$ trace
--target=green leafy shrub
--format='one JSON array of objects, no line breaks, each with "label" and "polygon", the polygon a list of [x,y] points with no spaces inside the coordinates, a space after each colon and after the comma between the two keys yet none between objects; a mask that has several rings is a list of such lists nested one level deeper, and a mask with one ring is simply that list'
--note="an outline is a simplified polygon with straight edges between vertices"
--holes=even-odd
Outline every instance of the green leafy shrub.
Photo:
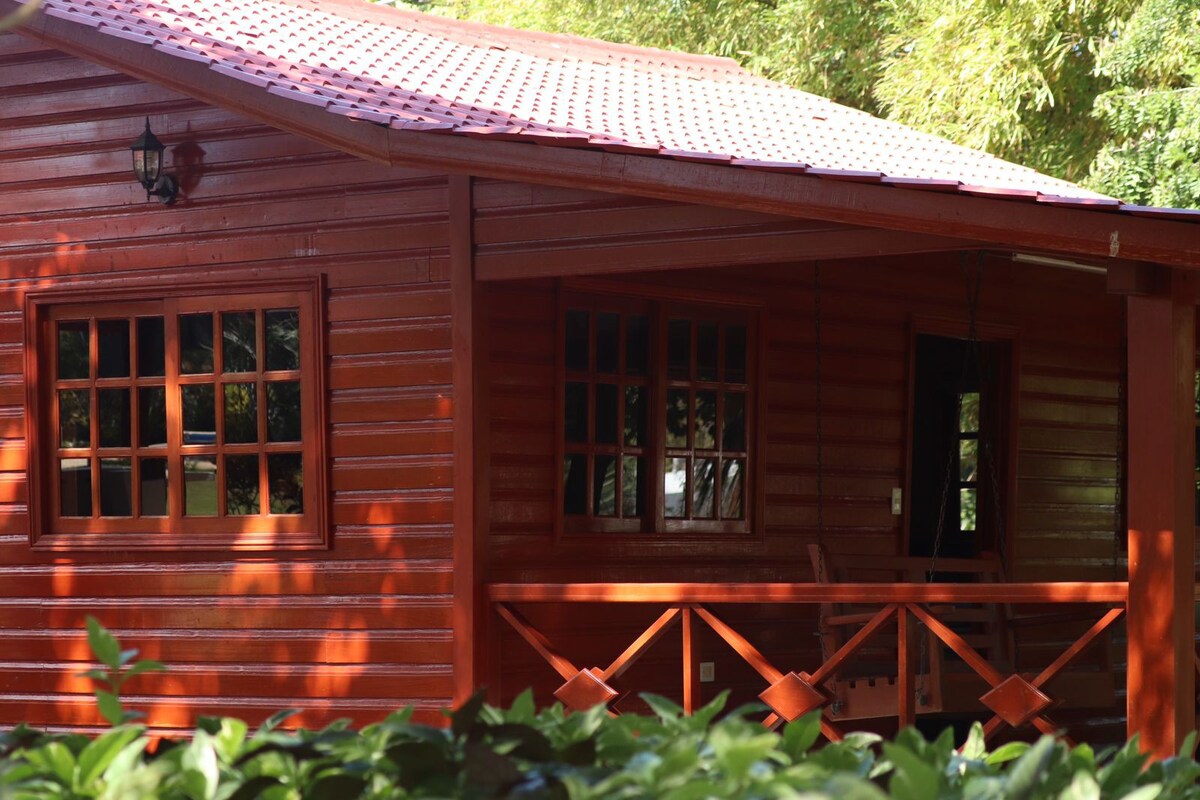
[{"label": "green leafy shrub", "polygon": [[231,718],[201,718],[190,741],[162,742],[151,752],[148,731],[119,701],[123,682],[162,665],[134,661],[98,623],[89,621],[89,640],[105,668],[86,673],[101,685],[96,697],[113,728],[98,737],[44,734],[22,726],[0,735],[0,800],[75,800],[80,797],[119,800],[330,800],[410,798],[616,799],[787,798],[855,800],[1068,800],[1200,798],[1200,767],[1189,754],[1148,765],[1134,743],[1099,755],[1086,745],[1071,748],[1047,736],[1032,745],[1013,742],[988,753],[978,725],[958,750],[949,730],[932,742],[907,729],[889,743],[872,734],[852,734],[844,742],[817,747],[820,720],[812,714],[773,734],[749,716],[762,708],[749,706],[724,714],[724,695],[690,717],[667,699],[646,695],[653,715],[611,717],[602,709],[568,715],[559,705],[538,711],[528,691],[507,710],[486,706],[478,695],[450,716],[446,728],[412,723],[409,709],[355,732],[344,720],[319,731],[282,731],[279,726],[293,711],[280,712],[252,733],[244,722]]}]

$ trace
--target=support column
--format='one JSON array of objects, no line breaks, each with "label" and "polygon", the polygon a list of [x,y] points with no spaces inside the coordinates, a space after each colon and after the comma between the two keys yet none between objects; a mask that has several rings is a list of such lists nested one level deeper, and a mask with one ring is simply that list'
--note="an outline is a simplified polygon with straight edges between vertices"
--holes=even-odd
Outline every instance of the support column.
[{"label": "support column", "polygon": [[1128,381],[1128,519],[1129,563],[1128,648],[1128,733],[1140,733],[1142,750],[1159,758],[1176,754],[1185,736],[1195,728],[1194,616],[1195,502],[1194,375],[1195,363],[1195,277],[1188,272],[1163,270],[1154,291],[1127,297]]}]

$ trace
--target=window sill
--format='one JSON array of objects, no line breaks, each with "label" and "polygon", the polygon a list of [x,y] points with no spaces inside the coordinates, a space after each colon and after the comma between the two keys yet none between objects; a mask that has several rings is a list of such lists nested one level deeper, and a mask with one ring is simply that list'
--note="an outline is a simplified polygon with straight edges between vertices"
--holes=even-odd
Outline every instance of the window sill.
[{"label": "window sill", "polygon": [[181,534],[103,532],[99,533],[46,533],[34,537],[31,544],[33,550],[58,552],[69,551],[213,551],[252,552],[277,551],[327,550],[331,546],[327,538],[315,532],[290,531],[276,533],[258,532]]}]

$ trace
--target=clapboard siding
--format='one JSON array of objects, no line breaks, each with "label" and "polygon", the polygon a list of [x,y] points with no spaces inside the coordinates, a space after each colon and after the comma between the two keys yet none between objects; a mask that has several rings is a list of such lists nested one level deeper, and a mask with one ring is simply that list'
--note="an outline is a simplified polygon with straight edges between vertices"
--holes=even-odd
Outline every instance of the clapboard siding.
[{"label": "clapboard siding", "polygon": [[[364,723],[411,702],[431,721],[451,699],[452,428],[446,179],[444,175],[379,167],[111,71],[28,43],[12,34],[0,37],[0,654],[0,724],[23,720],[53,726],[85,726],[96,722],[86,682],[74,676],[88,657],[81,631],[86,615],[94,614],[146,655],[170,663],[168,676],[143,678],[133,690],[155,725],[186,728],[197,713],[239,713],[258,720],[283,707],[303,707],[302,724],[317,725],[343,715]],[[256,554],[123,552],[45,553],[29,548],[23,414],[23,292],[34,287],[104,288],[304,277],[325,275],[332,548],[321,552]],[[168,167],[184,186],[182,199],[169,209],[146,199],[130,172],[128,144],[140,133],[145,115],[168,147]]]}]

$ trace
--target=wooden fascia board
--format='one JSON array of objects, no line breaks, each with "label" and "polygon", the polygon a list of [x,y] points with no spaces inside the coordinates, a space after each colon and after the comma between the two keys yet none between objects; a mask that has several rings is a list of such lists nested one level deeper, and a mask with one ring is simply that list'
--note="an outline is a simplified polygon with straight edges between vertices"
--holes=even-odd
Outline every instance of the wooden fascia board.
[{"label": "wooden fascia board", "polygon": [[[83,25],[41,14],[18,32],[61,50],[372,161],[490,177],[758,211],[771,214],[980,241],[1007,247],[1037,248],[1067,254],[1149,261],[1188,267],[1200,267],[1200,226],[1188,223],[987,198],[678,161],[665,158],[500,141],[484,141],[462,136],[397,130],[344,117],[266,92],[248,83],[218,74],[204,65],[92,30]],[[12,0],[0,0],[0,12],[20,7]]]},{"label": "wooden fascia board", "polygon": [[844,259],[959,250],[977,247],[977,242],[952,238],[867,228],[805,230],[766,234],[743,235],[735,234],[694,237],[682,240],[666,237],[662,241],[638,243],[635,258],[611,256],[612,246],[582,246],[570,239],[531,252],[524,249],[511,252],[480,250],[475,257],[476,279],[484,281],[587,275],[612,275],[646,271],[741,266],[777,262]]}]

